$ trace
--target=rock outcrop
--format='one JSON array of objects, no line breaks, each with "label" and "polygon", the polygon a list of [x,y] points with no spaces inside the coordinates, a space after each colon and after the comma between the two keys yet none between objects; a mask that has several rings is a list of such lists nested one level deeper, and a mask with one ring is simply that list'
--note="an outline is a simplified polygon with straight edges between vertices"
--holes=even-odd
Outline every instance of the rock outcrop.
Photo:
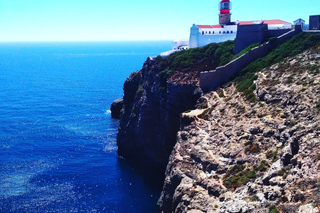
[{"label": "rock outcrop", "polygon": [[174,81],[174,78],[170,78],[170,73],[165,73],[165,68],[161,67],[153,58],[148,58],[141,70],[133,73],[128,77],[124,84],[124,98],[123,96],[124,105],[121,114],[121,118],[117,137],[118,153],[129,161],[143,166],[147,165],[164,171],[168,161],[169,156],[176,141],[176,135],[180,127],[180,114],[187,110],[194,109],[197,100],[201,95],[201,91],[196,83],[185,83]]},{"label": "rock outcrop", "polygon": [[[231,213],[260,212],[320,212],[320,83],[320,48],[314,48],[261,71],[255,83],[255,93],[257,101],[251,102],[238,92],[233,82],[229,83],[215,91],[202,96],[198,105],[199,109],[187,113],[183,113],[181,117],[181,128],[177,135],[177,141],[170,156],[166,171],[166,176],[162,193],[158,203],[158,212],[168,213],[173,212],[191,212],[195,213],[208,212]],[[163,124],[169,125],[167,117],[161,110],[172,105],[171,98],[167,97],[164,104],[155,103],[161,108],[154,114],[163,114],[157,117],[159,127]],[[150,106],[146,96],[141,95],[141,105]],[[144,93],[149,93],[153,91],[151,86]],[[134,131],[139,131],[133,124]],[[149,138],[155,137],[160,134],[155,134]]]},{"label": "rock outcrop", "polygon": [[112,118],[120,119],[121,111],[123,107],[124,102],[123,99],[124,98],[120,98],[115,100],[114,100],[110,107],[111,114]]}]

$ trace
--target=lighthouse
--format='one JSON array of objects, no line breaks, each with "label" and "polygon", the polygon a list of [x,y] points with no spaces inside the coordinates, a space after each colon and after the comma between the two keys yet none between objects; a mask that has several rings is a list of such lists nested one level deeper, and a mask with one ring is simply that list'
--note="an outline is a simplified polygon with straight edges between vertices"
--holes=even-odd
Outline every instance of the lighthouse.
[{"label": "lighthouse", "polygon": [[219,17],[219,24],[221,25],[225,25],[231,22],[231,14],[230,12],[231,8],[231,4],[230,0],[221,0],[221,2],[219,4],[219,8],[220,12]]}]

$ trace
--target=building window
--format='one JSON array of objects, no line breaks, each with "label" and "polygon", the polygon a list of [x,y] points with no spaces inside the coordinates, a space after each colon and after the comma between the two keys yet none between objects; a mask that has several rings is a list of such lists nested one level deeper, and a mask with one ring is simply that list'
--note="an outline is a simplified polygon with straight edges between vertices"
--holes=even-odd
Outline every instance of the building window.
[{"label": "building window", "polygon": [[207,31],[204,33],[207,34]]},{"label": "building window", "polygon": [[229,31],[227,31],[227,34],[229,34]]},{"label": "building window", "polygon": [[209,31],[209,34],[211,34],[211,31]]},{"label": "building window", "polygon": [[211,33],[214,34],[214,31]]},{"label": "building window", "polygon": [[233,34],[233,31],[231,31],[231,34]]},{"label": "building window", "polygon": [[204,35],[204,31],[202,31],[202,35]]},{"label": "building window", "polygon": [[223,31],[223,34],[225,34],[225,31]]},{"label": "building window", "polygon": [[219,31],[219,34],[221,34],[221,31]]}]

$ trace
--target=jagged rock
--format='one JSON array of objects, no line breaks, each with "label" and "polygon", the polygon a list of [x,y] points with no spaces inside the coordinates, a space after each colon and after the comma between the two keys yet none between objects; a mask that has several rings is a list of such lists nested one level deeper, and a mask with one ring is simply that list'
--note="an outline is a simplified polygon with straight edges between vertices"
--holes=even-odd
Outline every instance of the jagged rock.
[{"label": "jagged rock", "polygon": [[117,138],[118,154],[139,167],[143,167],[147,166],[161,171],[165,170],[168,160],[170,154],[176,141],[176,135],[180,127],[180,114],[187,110],[193,109],[201,95],[201,91],[195,83],[181,83],[168,80],[165,84],[159,75],[163,68],[157,64],[155,60],[148,58],[141,70],[133,73],[128,77],[124,84],[124,95],[123,100],[124,104],[120,121]]},{"label": "jagged rock", "polygon": [[298,213],[316,213],[320,212],[320,208],[319,207],[315,207],[311,205],[313,204],[305,204],[307,205],[303,205],[299,207]]},{"label": "jagged rock", "polygon": [[282,188],[278,186],[265,186],[263,189],[265,190],[263,191],[265,198],[268,200],[273,200],[271,201],[278,199],[276,198],[280,198],[282,194]]},{"label": "jagged rock", "polygon": [[282,168],[281,163],[281,161],[279,160],[272,164],[272,165],[269,169],[265,174],[262,179],[264,185],[270,185],[269,180],[274,177],[278,175],[278,173],[281,169]]},{"label": "jagged rock", "polygon": [[113,118],[119,119],[121,114],[121,111],[123,107],[124,103],[123,98],[119,98],[119,99],[114,100],[110,107],[112,119]]},{"label": "jagged rock", "polygon": [[269,184],[272,186],[276,186],[276,185],[281,187],[285,186],[286,182],[286,181],[283,180],[282,176],[276,176],[278,177],[274,177],[269,180]]},{"label": "jagged rock", "polygon": [[[158,203],[158,212],[168,213],[175,212],[217,212],[221,213],[234,212],[269,212],[270,205],[275,205],[279,212],[319,212],[319,204],[320,166],[320,136],[319,106],[320,94],[319,90],[320,74],[320,47],[315,50],[308,51],[261,71],[255,83],[258,101],[253,103],[245,99],[236,89],[234,84],[230,83],[219,89],[223,91],[223,97],[219,96],[218,92],[212,92],[202,96],[201,100],[206,102],[206,109],[202,109],[201,113],[191,112],[183,115],[183,120],[188,121],[181,128],[177,135],[177,142],[170,157],[166,172],[166,179],[162,193]],[[188,178],[188,185],[183,181],[178,184],[174,184],[174,179],[179,173],[179,177]]]},{"label": "jagged rock", "polygon": [[252,134],[256,134],[261,133],[264,131],[258,126],[252,126],[249,128],[249,132]]}]

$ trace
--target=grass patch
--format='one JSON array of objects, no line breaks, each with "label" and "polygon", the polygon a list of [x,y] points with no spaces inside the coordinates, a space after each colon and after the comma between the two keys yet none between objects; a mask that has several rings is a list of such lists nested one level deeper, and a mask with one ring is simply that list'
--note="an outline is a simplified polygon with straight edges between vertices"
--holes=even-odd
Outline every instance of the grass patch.
[{"label": "grass patch", "polygon": [[233,59],[235,59],[244,54],[252,50],[252,49],[261,45],[260,43],[256,43],[252,44],[243,50],[238,54],[233,57]]},{"label": "grass patch", "polygon": [[269,166],[267,162],[265,161],[261,161],[259,165],[254,167],[254,168],[256,171],[260,171],[263,172],[267,170]]},{"label": "grass patch", "polygon": [[316,110],[319,115],[320,113],[320,102],[317,102],[316,105]]},{"label": "grass patch", "polygon": [[233,53],[234,41],[227,41],[220,43],[212,43],[200,48],[193,48],[186,50],[180,51],[173,53],[167,57],[163,58],[164,57],[156,57],[156,61],[158,65],[159,65],[164,69],[169,68],[167,69],[182,71],[186,72],[194,70],[200,71],[204,71],[204,69],[208,70],[212,70],[219,66],[224,65],[233,60],[234,56]]},{"label": "grass patch", "polygon": [[[269,53],[266,57],[258,59],[250,64],[239,72],[234,80],[237,86],[237,90],[242,93],[249,100],[254,100],[254,96],[253,92],[255,88],[253,81],[257,79],[256,73],[265,68],[270,66],[283,60],[287,57],[294,56],[309,48],[313,47],[320,46],[320,38],[319,34],[305,33],[300,33],[287,41]],[[269,42],[271,42],[271,38]]]},{"label": "grass patch", "polygon": [[223,98],[224,97],[225,97],[223,90],[220,90],[218,93],[219,97]]},{"label": "grass patch", "polygon": [[137,94],[141,92],[144,88],[145,83],[144,85],[144,83],[141,85],[140,86],[136,92]]},{"label": "grass patch", "polygon": [[266,154],[266,158],[269,159],[275,160],[277,158],[278,150],[273,150],[275,151],[268,151]]},{"label": "grass patch", "polygon": [[247,183],[252,180],[255,180],[257,175],[255,170],[248,170],[250,169],[244,170],[245,166],[237,164],[238,165],[236,165],[230,169],[228,171],[224,177],[224,185],[228,188],[236,188]]},{"label": "grass patch", "polygon": [[166,90],[167,86],[167,81],[174,73],[174,71],[169,69],[166,69],[160,72],[159,73],[158,75],[160,79],[160,85],[159,90],[162,91]]},{"label": "grass patch", "polygon": [[269,211],[269,213],[278,213],[278,210],[276,206],[274,205],[272,205],[268,207]]},{"label": "grass patch", "polygon": [[278,172],[278,176],[282,176],[284,180],[287,176],[287,171],[292,167],[288,166],[285,166],[287,167],[284,167],[280,170]]}]

